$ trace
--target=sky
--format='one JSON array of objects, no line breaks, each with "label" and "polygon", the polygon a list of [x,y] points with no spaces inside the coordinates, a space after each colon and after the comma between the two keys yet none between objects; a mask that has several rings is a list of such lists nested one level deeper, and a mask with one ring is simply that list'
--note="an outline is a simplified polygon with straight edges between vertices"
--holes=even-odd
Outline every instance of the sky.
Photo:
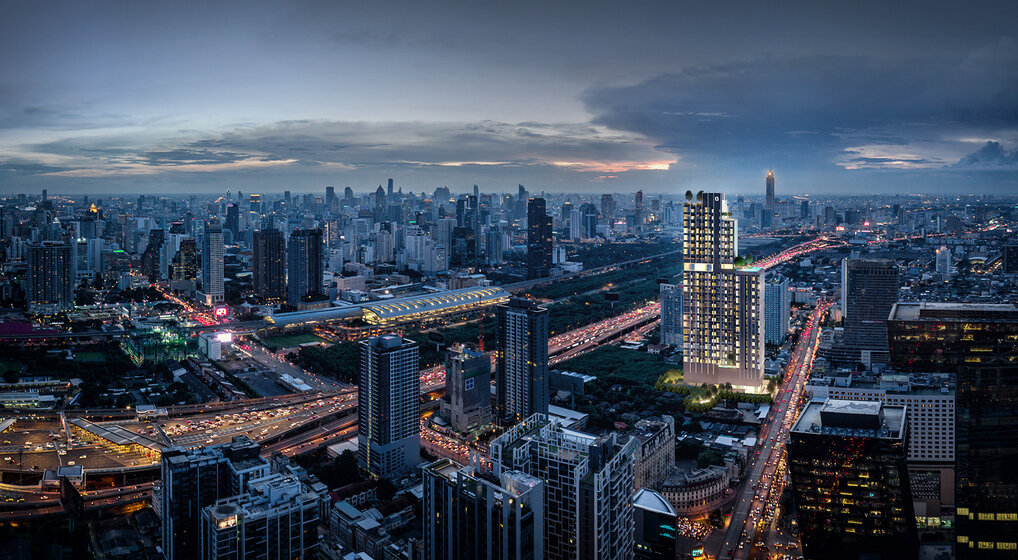
[{"label": "sky", "polygon": [[367,192],[391,176],[406,191],[429,191],[443,185],[462,192],[477,183],[484,192],[512,192],[520,182],[532,191],[677,193],[696,188],[762,193],[767,169],[775,170],[778,193],[1018,193],[1018,2],[675,1],[349,2],[296,0],[285,2],[7,2],[0,23],[0,192],[103,193],[122,192],[321,191],[327,184]]}]

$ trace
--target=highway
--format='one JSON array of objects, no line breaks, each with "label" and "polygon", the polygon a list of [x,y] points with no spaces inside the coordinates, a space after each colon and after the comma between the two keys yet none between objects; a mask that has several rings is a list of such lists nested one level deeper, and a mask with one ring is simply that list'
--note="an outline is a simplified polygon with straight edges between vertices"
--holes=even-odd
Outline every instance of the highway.
[{"label": "highway", "polygon": [[821,303],[812,311],[792,352],[785,374],[785,379],[762,426],[761,433],[762,440],[756,453],[751,458],[750,472],[745,481],[732,514],[726,535],[717,557],[722,559],[741,560],[747,559],[754,544],[757,532],[765,517],[767,508],[775,507],[780,496],[770,492],[787,442],[789,430],[796,419],[804,394],[804,387],[811,371],[819,344],[822,320],[830,307],[830,303]]}]

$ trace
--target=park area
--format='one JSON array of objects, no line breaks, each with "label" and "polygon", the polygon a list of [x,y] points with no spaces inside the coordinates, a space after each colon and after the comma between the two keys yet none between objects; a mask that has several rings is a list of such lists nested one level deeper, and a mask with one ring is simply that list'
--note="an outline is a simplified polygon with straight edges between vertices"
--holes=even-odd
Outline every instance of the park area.
[{"label": "park area", "polygon": [[265,344],[272,346],[278,349],[289,348],[299,346],[303,344],[314,343],[324,343],[326,340],[316,335],[308,333],[297,333],[295,334],[285,334],[268,336],[262,338]]}]

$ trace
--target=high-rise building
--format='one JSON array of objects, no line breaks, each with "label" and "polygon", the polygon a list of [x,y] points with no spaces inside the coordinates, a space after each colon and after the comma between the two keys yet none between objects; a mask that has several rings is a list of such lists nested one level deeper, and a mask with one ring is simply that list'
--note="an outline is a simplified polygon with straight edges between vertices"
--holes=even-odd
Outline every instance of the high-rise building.
[{"label": "high-rise building", "polygon": [[245,493],[221,499],[201,510],[201,560],[313,560],[318,557],[318,544],[319,496],[306,487],[292,474],[276,473],[251,481]]},{"label": "high-rise building", "polygon": [[325,202],[330,211],[335,211],[337,204],[337,199],[334,186],[326,186],[326,198]]},{"label": "high-rise building", "polygon": [[842,341],[833,348],[829,357],[836,361],[866,362],[877,362],[882,363],[887,361],[887,339],[886,322],[889,314],[898,297],[899,286],[897,266],[893,260],[851,258],[842,261],[842,308],[844,320],[844,331]]},{"label": "high-rise building", "polygon": [[304,302],[323,300],[326,296],[323,289],[324,261],[323,233],[321,229],[297,229],[290,234],[287,250],[287,301],[290,305],[297,306]]},{"label": "high-rise building", "polygon": [[768,171],[766,178],[766,192],[764,210],[772,214],[772,216],[776,209],[775,194],[775,180],[773,171]]},{"label": "high-rise building", "polygon": [[369,338],[360,343],[360,377],[358,387],[358,455],[360,464],[376,477],[391,477],[407,473],[419,463],[419,413],[420,369],[419,348],[415,341],[394,334]]},{"label": "high-rise building", "polygon": [[222,223],[217,219],[206,220],[202,243],[201,270],[201,289],[199,301],[208,306],[224,302],[224,244]]},{"label": "high-rise building", "polygon": [[661,343],[671,346],[679,347],[683,345],[682,305],[683,293],[681,284],[667,283],[661,283],[659,287],[661,310],[661,320],[660,325]]},{"label": "high-rise building", "polygon": [[550,273],[552,262],[553,234],[552,223],[552,217],[547,214],[545,198],[530,198],[527,204],[528,233],[527,238],[527,278],[531,279],[547,277]]},{"label": "high-rise building", "polygon": [[164,229],[153,229],[149,231],[149,236],[147,244],[141,258],[141,262],[142,274],[151,280],[158,279],[160,270],[160,257],[166,237]]},{"label": "high-rise building", "polygon": [[200,545],[202,509],[220,499],[244,493],[252,480],[269,475],[269,463],[259,455],[260,446],[245,436],[236,436],[230,444],[185,449],[178,446],[166,448],[161,453],[161,493],[160,498],[163,553],[167,560],[199,558]]},{"label": "high-rise building", "polygon": [[253,288],[255,293],[263,302],[282,302],[286,296],[286,249],[284,235],[279,229],[269,228],[255,232],[253,238]]},{"label": "high-rise building", "polygon": [[48,241],[28,245],[26,256],[25,296],[27,312],[37,314],[50,314],[70,310],[74,305],[75,248],[72,244]]},{"label": "high-rise building", "polygon": [[549,402],[548,373],[548,352],[549,322],[548,311],[525,299],[513,298],[507,303],[496,307],[497,319],[496,373],[496,421],[504,428],[524,420],[536,413],[547,414]]},{"label": "high-rise building", "polygon": [[697,195],[698,199],[684,204],[683,261],[683,309],[684,338],[683,353],[685,382],[692,385],[708,384],[715,385],[730,383],[741,390],[761,391],[763,376],[764,325],[763,293],[764,279],[762,269],[735,265],[738,254],[737,222],[730,214],[723,194],[703,192]]},{"label": "high-rise building", "polygon": [[1009,244],[1004,247],[1002,251],[1002,272],[1005,274],[1018,274],[1018,244]]},{"label": "high-rise building", "polygon": [[423,477],[425,518],[424,523],[424,559],[429,560],[462,560],[470,558],[497,560],[543,560],[544,486],[540,479],[519,471],[506,470],[499,476],[474,466],[461,467],[446,458],[424,468]]},{"label": "high-rise building", "polygon": [[260,194],[251,194],[249,197],[249,211],[258,214],[260,214],[262,210],[262,207]]},{"label": "high-rise building", "polygon": [[535,414],[502,434],[489,445],[493,471],[498,474],[509,471],[520,471],[541,479],[544,484],[544,559],[549,560],[563,560],[580,558],[597,560],[632,559],[634,554],[633,485],[633,455],[636,441],[631,438],[622,441],[615,432],[601,437],[566,429],[560,423],[549,421],[546,415]]},{"label": "high-rise building", "polygon": [[677,513],[672,505],[659,492],[641,487],[636,493],[633,499],[635,534],[634,547],[636,560],[674,560],[677,556]]},{"label": "high-rise building", "polygon": [[440,414],[455,430],[465,433],[489,424],[491,420],[490,392],[491,362],[486,354],[466,348],[459,351],[449,352],[446,361],[446,393],[440,402]]},{"label": "high-rise building", "polygon": [[615,202],[612,194],[602,194],[601,199],[601,214],[608,220],[614,217],[615,211],[616,211]]},{"label": "high-rise building", "polygon": [[1018,547],[1018,511],[1018,470],[1014,466],[1014,459],[1018,454],[1018,379],[1018,307],[1008,304],[942,303],[897,303],[890,314],[887,325],[891,362],[894,367],[910,371],[948,371],[956,374],[956,473],[955,504],[956,556],[960,559],[1013,558]]},{"label": "high-rise building", "polygon": [[789,280],[778,277],[766,282],[765,287],[764,307],[765,311],[765,343],[778,345],[784,341],[788,331],[792,296]]},{"label": "high-rise building", "polygon": [[598,214],[597,207],[589,202],[582,205],[579,210],[581,217],[581,237],[587,239],[592,239],[597,236]]},{"label": "high-rise building", "polygon": [[918,542],[906,458],[908,432],[905,407],[884,405],[879,402],[828,399],[808,403],[791,429],[787,448],[791,486],[795,493],[798,522],[804,556],[808,559],[856,560],[860,558],[893,559],[913,559],[918,557]]},{"label": "high-rise building", "polygon": [[238,237],[240,233],[239,208],[236,204],[228,203],[226,206],[226,210],[225,229],[233,233],[234,240]]},{"label": "high-rise building", "polygon": [[935,272],[941,276],[942,280],[946,282],[950,280],[951,272],[951,251],[947,246],[942,246],[935,252]]},{"label": "high-rise building", "polygon": [[170,275],[172,280],[176,282],[182,282],[193,281],[197,279],[197,244],[193,238],[186,238],[181,240],[179,249],[174,257],[171,267]]}]

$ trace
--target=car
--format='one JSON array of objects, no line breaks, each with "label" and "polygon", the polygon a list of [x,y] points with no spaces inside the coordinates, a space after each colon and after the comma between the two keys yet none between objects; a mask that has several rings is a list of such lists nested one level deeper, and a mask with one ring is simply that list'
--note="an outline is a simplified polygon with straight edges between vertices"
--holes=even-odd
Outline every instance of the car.
[{"label": "car", "polygon": [[75,461],[71,460],[73,461],[68,461],[67,465],[70,466],[74,466],[76,464]]}]

